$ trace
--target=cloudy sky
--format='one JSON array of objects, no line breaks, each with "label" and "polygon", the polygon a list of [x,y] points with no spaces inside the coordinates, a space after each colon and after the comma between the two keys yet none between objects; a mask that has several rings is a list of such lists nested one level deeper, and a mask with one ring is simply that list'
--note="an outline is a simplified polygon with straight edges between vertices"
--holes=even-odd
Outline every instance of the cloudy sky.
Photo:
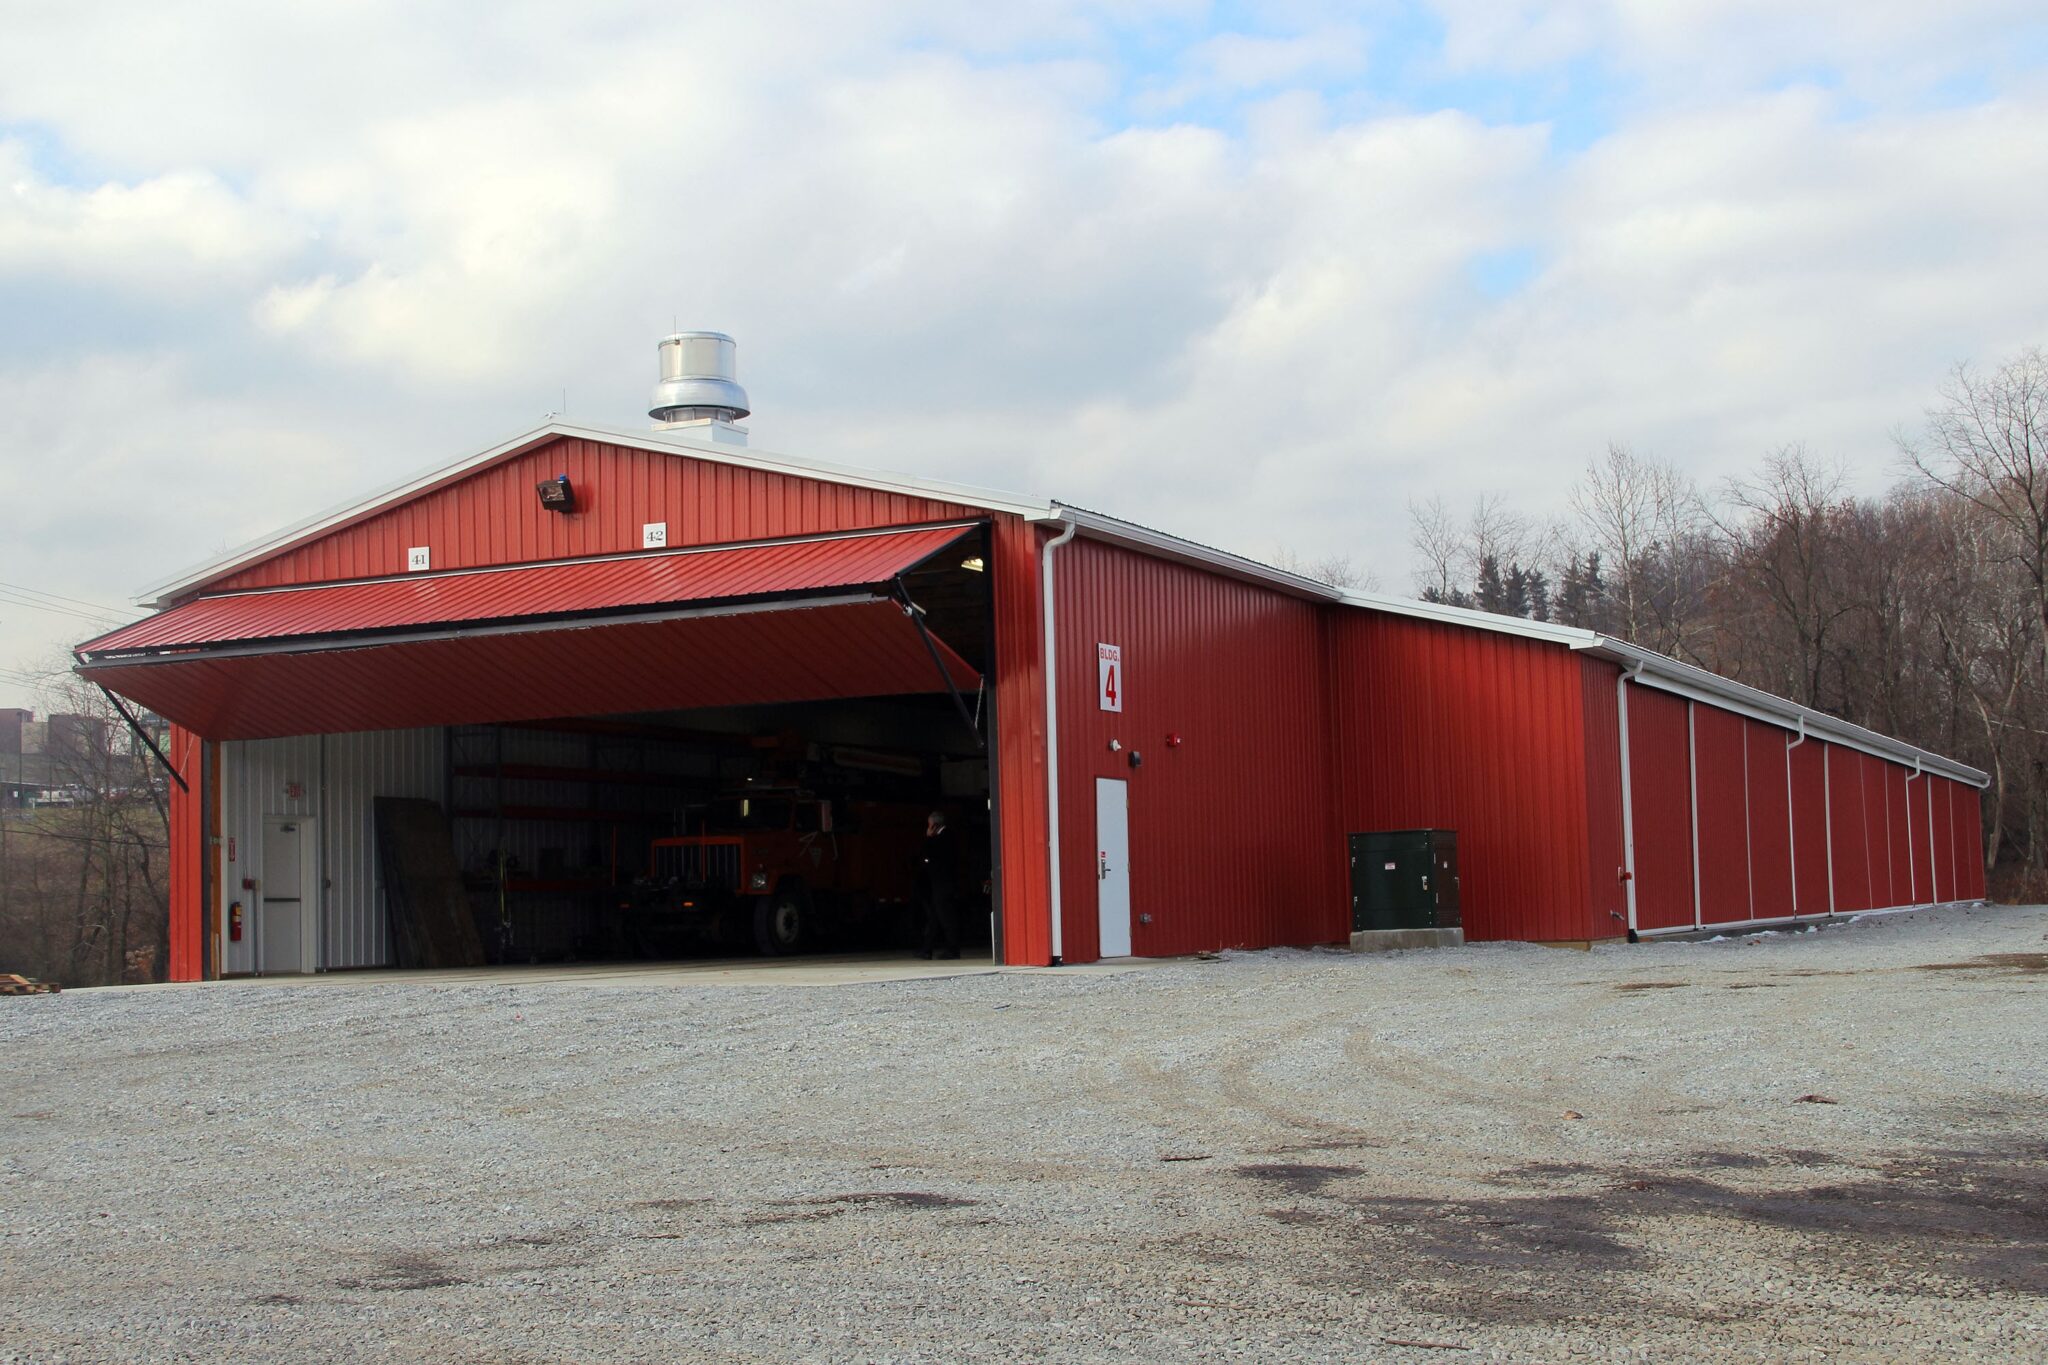
[{"label": "cloudy sky", "polygon": [[2048,343],[2048,26],[2038,0],[1416,0],[1412,3],[879,3],[288,3],[188,0],[176,5],[0,0],[0,471],[8,491],[0,575],[0,701],[94,626],[48,606],[127,604],[136,590],[227,547],[399,476],[497,443],[547,413],[641,424],[658,336],[676,321],[736,335],[756,446],[1056,496],[1251,553],[1349,554],[1390,588],[1407,587],[1407,500],[1500,493],[1538,514],[1610,438],[1717,480],[1789,440],[1841,459],[1873,490],[1895,476],[1892,431],[1916,421],[1948,366]]}]

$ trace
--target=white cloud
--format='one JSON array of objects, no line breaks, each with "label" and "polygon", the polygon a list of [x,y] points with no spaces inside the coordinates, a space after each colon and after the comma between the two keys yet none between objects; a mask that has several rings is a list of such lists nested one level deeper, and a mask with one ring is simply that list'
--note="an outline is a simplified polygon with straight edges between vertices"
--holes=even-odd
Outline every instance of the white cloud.
[{"label": "white cloud", "polygon": [[204,171],[172,170],[127,183],[111,181],[84,189],[58,184],[37,171],[21,141],[0,140],[0,276],[38,276],[52,271],[83,280],[116,279],[127,285],[191,288],[249,275],[280,259],[294,244],[288,223],[230,191],[217,177]]},{"label": "white cloud", "polygon": [[1368,41],[1365,29],[1354,23],[1341,23],[1283,36],[1259,35],[1236,32],[1221,33],[1192,45],[1182,56],[1180,73],[1175,79],[1138,99],[1139,108],[1154,115],[1171,111],[1202,97],[1264,91],[1295,83],[1324,81],[1362,71],[1367,59]]},{"label": "white cloud", "polygon": [[[1942,70],[1984,54],[1990,0],[1922,33],[1903,5],[1827,9],[1837,23],[1692,3],[1447,6],[1450,66],[1485,72],[1594,54],[1637,80],[1622,126],[1581,152],[1552,146],[1546,129],[1321,96],[1317,87],[1377,56],[1376,39],[1304,10],[1297,35],[1215,35],[1173,69],[1245,117],[1118,128],[1105,112],[1132,83],[1100,8],[1052,5],[966,13],[933,3],[818,8],[514,4],[457,18],[381,2],[321,11],[199,0],[173,20],[156,10],[35,9],[0,49],[0,121],[36,128],[0,151],[0,407],[0,478],[39,487],[39,508],[10,529],[40,588],[102,599],[413,469],[487,446],[553,408],[631,423],[644,408],[654,337],[677,321],[736,332],[760,445],[1065,496],[1244,550],[1350,554],[1390,584],[1405,581],[1407,498],[1508,491],[1537,512],[1609,437],[1626,438],[1713,477],[1788,439],[1888,472],[1888,428],[1913,418],[1949,361],[2043,340],[2029,282],[2048,248],[2043,90],[2018,78],[1968,109],[1862,108],[1810,88],[1771,93],[1783,63],[1835,58],[1861,72]],[[1473,284],[1474,257],[1525,252],[1534,276],[1500,298]],[[1186,24],[1189,5],[1132,4],[1131,23]],[[7,620],[0,666],[37,653]]]}]

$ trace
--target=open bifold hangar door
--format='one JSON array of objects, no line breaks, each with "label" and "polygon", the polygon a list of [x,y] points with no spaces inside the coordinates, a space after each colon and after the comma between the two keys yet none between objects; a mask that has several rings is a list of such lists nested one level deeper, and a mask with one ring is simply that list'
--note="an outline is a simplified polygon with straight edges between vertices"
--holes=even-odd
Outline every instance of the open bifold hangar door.
[{"label": "open bifold hangar door", "polygon": [[927,628],[902,579],[980,533],[979,525],[958,523],[506,567],[220,594],[196,598],[77,647],[81,674],[208,739],[222,740],[946,691],[971,694],[981,681],[977,670]]}]

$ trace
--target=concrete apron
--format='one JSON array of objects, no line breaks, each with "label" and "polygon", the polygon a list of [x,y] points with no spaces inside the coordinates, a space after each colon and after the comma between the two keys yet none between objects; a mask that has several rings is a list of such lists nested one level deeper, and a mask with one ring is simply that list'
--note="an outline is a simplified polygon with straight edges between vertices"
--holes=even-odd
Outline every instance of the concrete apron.
[{"label": "concrete apron", "polygon": [[526,985],[561,984],[642,989],[669,986],[835,986],[939,979],[1012,972],[1060,976],[1109,976],[1169,963],[1173,959],[1131,959],[1056,968],[998,966],[985,957],[930,962],[897,954],[849,954],[781,959],[727,959],[675,962],[638,962],[508,965],[450,969],[351,969],[307,975],[285,974],[208,982],[96,988],[115,991],[190,988],[212,989],[413,985]]},{"label": "concrete apron", "polygon": [[1462,928],[1416,928],[1355,932],[1350,935],[1350,947],[1357,952],[1381,952],[1410,949],[1435,948],[1451,948],[1463,946],[1464,938]]}]

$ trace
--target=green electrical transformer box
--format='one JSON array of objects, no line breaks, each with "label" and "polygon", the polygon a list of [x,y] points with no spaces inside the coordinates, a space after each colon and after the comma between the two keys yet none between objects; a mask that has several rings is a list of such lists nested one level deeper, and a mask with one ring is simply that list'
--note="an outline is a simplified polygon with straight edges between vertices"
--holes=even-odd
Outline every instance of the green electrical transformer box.
[{"label": "green electrical transformer box", "polygon": [[1424,830],[1359,832],[1348,835],[1353,932],[1399,929],[1461,928],[1456,838],[1456,830]]}]

